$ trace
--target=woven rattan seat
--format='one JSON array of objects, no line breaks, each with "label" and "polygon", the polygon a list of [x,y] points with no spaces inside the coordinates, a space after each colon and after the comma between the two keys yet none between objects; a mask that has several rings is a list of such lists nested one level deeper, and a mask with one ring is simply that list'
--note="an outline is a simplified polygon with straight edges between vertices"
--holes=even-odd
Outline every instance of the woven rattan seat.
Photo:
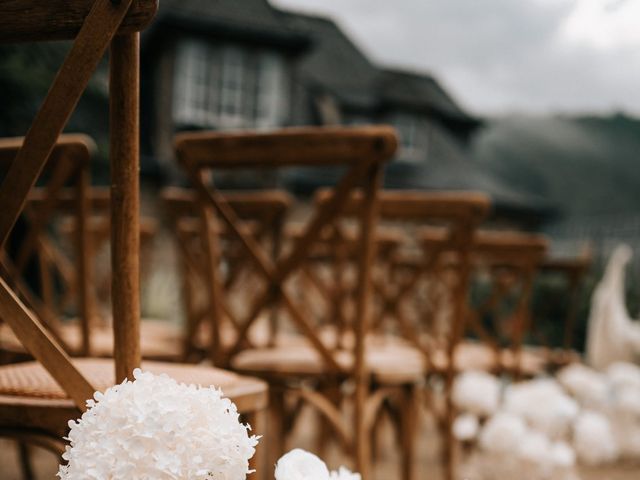
[{"label": "woven rattan seat", "polygon": [[[305,377],[327,375],[327,368],[320,356],[314,348],[307,344],[297,344],[271,348],[253,349],[244,350],[233,359],[232,365],[234,370],[257,375],[263,375],[275,372],[279,375],[284,375]],[[367,368],[374,380],[386,384],[400,384],[421,379],[425,372],[424,359],[418,351],[410,347],[395,343],[390,343],[385,345],[377,345],[375,349],[369,349],[366,354],[366,360]],[[336,358],[341,366],[346,370],[352,368],[353,359],[348,350],[336,352]]]},{"label": "woven rattan seat", "polygon": [[[62,389],[38,362],[26,362],[0,367],[0,423],[5,427],[20,427],[45,429],[63,435],[66,431],[68,419],[78,418],[79,413]],[[226,396],[235,402],[240,412],[253,412],[265,407],[267,403],[267,386],[260,380],[245,377],[226,371],[204,366],[150,362],[143,362],[142,369],[158,374],[164,373],[182,383],[220,387]],[[115,378],[113,361],[108,359],[76,359],[72,362],[79,370],[98,390],[103,391],[114,384]]]},{"label": "woven rattan seat", "polygon": [[[490,347],[474,341],[464,341],[457,345],[455,360],[455,371],[462,372],[471,370],[494,371],[513,370],[516,366],[512,352],[508,349],[502,350],[498,359]],[[521,373],[528,378],[544,372],[547,362],[547,350],[539,348],[526,347],[522,350],[518,367]],[[444,371],[447,367],[447,360],[445,351],[437,351],[433,356],[433,366],[436,371]]]},{"label": "woven rattan seat", "polygon": [[[182,352],[183,332],[176,326],[168,322],[153,320],[142,320],[141,325],[141,351],[144,358],[156,360],[175,360],[181,358]],[[92,327],[91,338],[91,355],[97,357],[113,357],[113,333],[110,327]],[[80,327],[77,323],[72,321],[61,326],[59,330],[60,336],[73,355],[81,351],[82,341]],[[2,324],[0,328],[0,349],[15,355],[27,355],[26,351],[8,325]]]}]

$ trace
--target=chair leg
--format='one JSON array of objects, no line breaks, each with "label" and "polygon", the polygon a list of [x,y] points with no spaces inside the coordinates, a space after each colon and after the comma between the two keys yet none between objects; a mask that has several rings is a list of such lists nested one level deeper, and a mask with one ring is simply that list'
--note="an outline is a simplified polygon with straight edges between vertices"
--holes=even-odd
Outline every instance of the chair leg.
[{"label": "chair leg", "polygon": [[402,448],[401,457],[401,478],[404,480],[411,480],[415,479],[414,470],[417,434],[419,432],[418,423],[418,393],[416,385],[405,385],[402,389],[400,420],[402,423],[402,435],[401,444]]},{"label": "chair leg", "polygon": [[453,431],[454,412],[452,403],[449,395],[447,395],[444,416],[442,420],[442,432],[441,436],[443,441],[441,446],[442,450],[442,463],[444,470],[444,476],[445,480],[454,480],[455,474],[455,441]]},{"label": "chair leg", "polygon": [[23,480],[34,480],[35,478],[31,462],[30,450],[28,445],[24,442],[18,440],[17,444],[21,471]]},{"label": "chair leg", "polygon": [[[250,468],[255,471],[255,479],[260,480],[267,480],[270,476],[266,473],[271,471],[271,467],[269,467],[265,464],[267,455],[267,449],[269,446],[269,439],[261,445],[259,444],[254,455],[250,461]],[[266,421],[267,410],[258,410],[245,415],[247,421],[252,429],[252,433],[256,435],[261,435],[264,439],[267,436]]]},{"label": "chair leg", "polygon": [[280,457],[284,454],[285,446],[285,434],[284,430],[285,406],[284,389],[276,387],[270,386],[269,393],[268,422],[268,431],[266,440],[268,453],[267,458],[268,463],[267,467],[267,471],[271,471]]}]

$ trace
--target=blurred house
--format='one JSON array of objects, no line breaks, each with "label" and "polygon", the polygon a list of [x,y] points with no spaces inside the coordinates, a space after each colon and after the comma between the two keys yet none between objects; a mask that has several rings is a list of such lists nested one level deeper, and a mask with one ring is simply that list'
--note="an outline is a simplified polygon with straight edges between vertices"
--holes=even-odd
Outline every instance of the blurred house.
[{"label": "blurred house", "polygon": [[[335,22],[326,18],[280,10],[263,0],[163,0],[155,23],[143,34],[141,108],[143,171],[175,179],[179,175],[173,159],[172,138],[176,131],[202,129],[266,129],[295,125],[314,125],[388,123],[396,127],[400,138],[399,158],[388,167],[385,186],[395,188],[483,190],[492,196],[498,214],[510,221],[533,227],[548,214],[548,207],[542,199],[512,189],[484,171],[469,155],[469,141],[482,122],[462,109],[432,76],[384,68],[374,64]],[[331,184],[335,175],[329,169],[310,172],[295,172],[284,179],[294,191],[307,192],[320,185]],[[251,183],[251,173],[237,179]]]}]

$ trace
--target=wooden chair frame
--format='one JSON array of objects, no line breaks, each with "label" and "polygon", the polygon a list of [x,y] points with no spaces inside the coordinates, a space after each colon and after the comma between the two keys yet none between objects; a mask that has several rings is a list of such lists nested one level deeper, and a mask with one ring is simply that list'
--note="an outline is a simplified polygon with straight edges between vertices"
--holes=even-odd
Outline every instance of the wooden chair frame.
[{"label": "wooden chair frame", "polygon": [[[322,360],[328,375],[355,379],[355,406],[353,436],[343,425],[333,404],[318,393],[303,389],[300,394],[322,412],[339,433],[344,433],[351,438],[357,468],[366,480],[368,474],[369,454],[367,441],[365,405],[368,395],[368,379],[364,362],[364,340],[368,326],[368,297],[370,293],[370,266],[374,257],[373,233],[377,216],[377,191],[381,182],[382,165],[392,157],[397,145],[395,133],[390,127],[363,127],[359,128],[310,128],[288,129],[272,133],[226,133],[204,132],[179,134],[175,141],[177,157],[199,194],[206,232],[211,231],[212,222],[219,221],[240,242],[257,271],[264,279],[266,287],[257,294],[245,318],[240,320],[237,338],[233,346],[217,358],[226,363],[242,349],[250,329],[260,312],[279,302]],[[340,215],[351,193],[358,188],[363,188],[364,204],[360,217],[360,249],[357,261],[360,279],[358,286],[355,329],[356,340],[353,355],[353,367],[345,368],[319,337],[313,326],[283,287],[286,280],[301,268],[312,246],[319,241],[322,229]],[[273,259],[254,238],[241,228],[240,219],[221,191],[217,190],[204,173],[212,172],[215,180],[215,169],[254,168],[275,168],[293,166],[345,166],[346,171],[327,203],[313,213],[299,239],[280,257]],[[219,309],[215,314],[218,319],[222,318],[221,304],[222,290],[220,280],[213,277],[211,295]],[[213,257],[219,254],[219,248],[215,244],[208,250]],[[282,427],[281,417],[270,427],[275,430]],[[278,410],[280,403],[276,398],[275,404],[271,403],[272,412]],[[218,265],[218,258],[210,258],[211,265]]]},{"label": "wooden chair frame", "polygon": [[[72,0],[15,0],[1,3],[0,9],[0,43],[60,39],[74,39],[71,48],[0,187],[0,249],[4,245],[27,199],[82,93],[106,50],[111,46],[110,67],[111,155],[112,170],[113,226],[114,307],[117,380],[124,379],[140,363],[139,346],[139,305],[137,256],[138,252],[138,218],[139,204],[138,181],[139,157],[138,147],[139,65],[139,32],[151,21],[157,9],[157,0]],[[0,278],[0,317],[11,326],[16,335],[29,351],[48,371],[82,410],[86,408],[86,399],[92,397],[94,389],[71,363],[68,357],[35,316],[20,300],[4,280]]]},{"label": "wooden chair frame", "polygon": [[[453,479],[455,462],[453,445],[454,441],[452,427],[455,416],[451,395],[455,373],[455,351],[462,335],[467,311],[467,295],[470,276],[471,248],[474,232],[487,215],[490,207],[490,200],[483,194],[464,192],[382,191],[379,196],[379,214],[382,219],[421,225],[425,222],[444,222],[448,226],[437,230],[441,235],[436,248],[423,248],[421,259],[407,262],[393,253],[398,253],[395,248],[378,259],[382,265],[390,263],[391,270],[408,267],[408,274],[392,278],[397,283],[391,291],[388,286],[378,286],[378,293],[381,297],[383,306],[382,314],[391,314],[397,323],[401,336],[421,353],[426,363],[425,375],[429,376],[434,372],[432,359],[434,344],[422,342],[415,325],[410,324],[403,314],[401,306],[403,302],[410,300],[421,280],[438,265],[442,254],[453,251],[457,254],[456,271],[457,281],[451,294],[452,312],[451,329],[444,347],[447,361],[443,374],[445,407],[442,413],[441,424],[444,438],[443,461],[447,480]],[[348,211],[354,213],[360,208],[362,199],[355,196],[350,199]],[[320,193],[316,200],[321,203],[326,201],[326,194]],[[411,448],[411,443],[408,439],[403,448]],[[411,429],[402,434],[411,436]],[[390,272],[383,269],[383,274]]]},{"label": "wooden chair frame", "polygon": [[[89,165],[91,156],[95,149],[95,145],[89,137],[82,135],[61,135],[50,156],[45,167],[51,174],[46,186],[32,189],[28,196],[25,212],[29,226],[25,237],[22,241],[12,261],[4,254],[2,261],[7,280],[15,286],[23,301],[42,318],[50,332],[60,341],[57,314],[51,302],[52,286],[45,272],[51,262],[60,264],[63,276],[77,277],[78,307],[81,323],[81,353],[86,356],[89,352],[89,324],[93,311],[89,283],[91,272],[89,256],[89,240],[86,228],[86,221],[91,207],[87,195],[90,183]],[[47,240],[46,227],[54,214],[64,207],[74,215],[79,226],[73,239],[74,249],[78,255],[74,266],[60,263],[63,258],[53,244]],[[38,257],[43,295],[40,300],[32,295],[21,278],[29,259]],[[23,138],[0,139],[0,168],[6,171],[10,168],[13,159],[22,145]],[[66,203],[61,200],[62,192],[67,194]],[[70,180],[75,185],[70,188],[65,187]]]},{"label": "wooden chair frame", "polygon": [[[175,236],[181,271],[183,304],[186,317],[186,330],[184,350],[185,359],[197,356],[196,336],[203,321],[214,319],[217,312],[216,307],[209,296],[205,294],[207,302],[202,306],[197,305],[196,299],[198,287],[210,285],[211,268],[215,268],[202,254],[207,252],[210,245],[207,237],[218,233],[204,231],[207,222],[203,219],[197,191],[170,187],[162,192],[161,197],[167,207],[167,211]],[[288,193],[277,190],[266,190],[258,192],[242,192],[236,191],[224,192],[226,200],[243,221],[256,222],[251,233],[257,242],[266,237],[270,240],[272,257],[276,258],[280,254],[284,218],[293,200]],[[234,261],[226,265],[230,272],[223,288],[230,289],[241,279],[242,272],[248,270],[253,273],[251,261],[245,254],[242,246],[229,231],[220,234],[232,242],[231,247],[235,251],[228,256]],[[220,338],[213,338],[209,346],[209,357],[218,361]],[[273,344],[277,328],[275,314],[271,323],[269,343]],[[224,314],[237,327],[237,321],[223,301]],[[215,321],[209,328],[216,329]],[[221,224],[215,228],[225,228]]]}]

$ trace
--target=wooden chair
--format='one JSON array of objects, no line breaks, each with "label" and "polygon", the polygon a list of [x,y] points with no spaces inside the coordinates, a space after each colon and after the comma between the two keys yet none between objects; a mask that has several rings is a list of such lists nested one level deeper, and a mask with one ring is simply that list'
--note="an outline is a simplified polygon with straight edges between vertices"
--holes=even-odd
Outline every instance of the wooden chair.
[{"label": "wooden chair", "polygon": [[[56,338],[61,339],[63,326],[59,321],[59,316],[52,305],[53,287],[44,274],[46,263],[56,252],[47,238],[48,229],[60,208],[62,191],[73,194],[65,206],[76,217],[79,228],[72,242],[75,252],[87,251],[88,241],[84,223],[89,206],[84,199],[90,183],[89,170],[90,157],[95,148],[94,141],[83,135],[62,135],[56,144],[45,166],[43,174],[45,185],[31,190],[27,199],[27,206],[24,213],[24,235],[19,239],[14,239],[15,246],[11,255],[2,250],[2,274],[16,290],[21,300],[25,302],[45,321],[45,325]],[[88,285],[90,276],[89,263],[86,255],[78,255],[75,264],[67,264],[65,274],[79,278],[77,293],[77,310],[81,319],[88,319],[91,314],[91,308]],[[22,138],[0,139],[0,172],[7,173],[22,143]],[[13,357],[24,357],[26,351],[15,338],[7,324],[3,323],[1,327],[4,353],[10,352]],[[39,275],[32,275],[31,280],[39,283],[41,294],[37,295],[25,276],[26,269],[35,258]],[[83,352],[88,336],[88,323],[82,321],[79,329],[82,333],[78,337],[81,341],[79,347]],[[38,197],[37,208],[32,205],[32,196]]]},{"label": "wooden chair", "polygon": [[[113,357],[113,337],[111,325],[110,302],[111,271],[104,260],[100,266],[95,257],[108,246],[110,235],[110,196],[108,188],[90,186],[88,173],[93,142],[87,137],[79,135],[62,135],[46,168],[64,167],[63,160],[77,166],[70,171],[77,186],[64,188],[64,182],[58,181],[54,192],[50,186],[34,188],[29,194],[25,209],[30,225],[16,255],[16,265],[12,266],[8,257],[4,261],[4,267],[13,282],[18,284],[29,302],[43,315],[56,337],[71,356]],[[168,322],[144,319],[141,323],[141,353],[143,358],[168,361],[176,361],[182,358],[182,337],[179,328]],[[8,326],[3,324],[0,328],[0,345],[7,360],[16,359],[28,359],[29,355]],[[148,253],[157,228],[154,218],[142,218],[140,224],[140,237],[141,253]],[[22,275],[30,257],[38,259],[38,277],[41,291],[39,295],[30,291]],[[22,139],[5,139],[0,142],[0,165],[9,165],[19,148]],[[141,255],[141,266],[146,263]]]},{"label": "wooden chair", "polygon": [[[558,368],[573,362],[581,361],[581,355],[576,349],[574,335],[581,299],[581,293],[585,278],[591,267],[593,259],[590,249],[584,249],[580,254],[574,257],[546,257],[539,268],[539,277],[546,278],[560,278],[564,283],[564,288],[562,289],[563,303],[566,307],[566,313],[562,320],[563,334],[561,348],[555,348],[549,344],[549,338],[542,338],[542,344],[548,348],[549,354],[548,362],[552,368]],[[538,325],[538,320],[534,319],[534,326]]]},{"label": "wooden chair", "polygon": [[[285,392],[292,392],[321,413],[353,455],[356,467],[365,479],[369,478],[368,426],[372,412],[380,402],[379,398],[369,396],[370,368],[365,361],[365,340],[369,316],[368,308],[370,264],[374,256],[373,231],[376,220],[376,193],[381,180],[383,164],[392,157],[397,145],[394,131],[387,127],[363,127],[359,128],[310,128],[288,129],[271,133],[227,133],[205,132],[179,134],[175,141],[177,157],[198,192],[207,232],[221,232],[220,224],[235,236],[262,279],[262,286],[256,290],[241,319],[230,309],[220,259],[220,235],[209,234],[210,246],[208,250],[212,295],[217,310],[211,312],[214,324],[219,325],[225,318],[238,327],[235,340],[229,349],[219,344],[216,359],[224,365],[229,363],[236,370],[262,377],[270,382],[270,443],[272,460],[282,453],[283,427],[289,417],[285,412]],[[243,168],[280,169],[288,167],[318,167],[343,167],[344,173],[327,204],[311,213],[302,235],[276,257],[257,242],[223,193],[215,187],[216,171]],[[353,327],[355,342],[347,349],[331,349],[319,336],[312,321],[313,313],[299,303],[291,291],[292,275],[299,272],[322,231],[338,219],[351,192],[362,188],[365,200],[357,221],[359,252],[357,263],[358,288]],[[259,348],[251,345],[250,331],[262,312],[275,309],[287,318],[306,340],[300,344]],[[340,399],[324,397],[318,383],[339,385],[349,379],[355,384],[353,424],[340,417]]]},{"label": "wooden chair", "polygon": [[493,364],[490,368],[499,373],[507,373],[516,378],[523,376],[534,376],[543,372],[546,367],[545,353],[524,348],[525,336],[531,332],[532,326],[531,304],[534,281],[546,253],[548,242],[543,235],[516,232],[480,231],[474,240],[474,256],[476,271],[483,270],[488,280],[488,294],[477,300],[477,306],[470,313],[468,319],[468,329],[476,334],[484,347],[488,347],[492,353]]},{"label": "wooden chair", "polygon": [[[53,449],[61,444],[60,433],[66,430],[68,420],[78,416],[96,390],[127,378],[140,363],[138,257],[139,244],[138,137],[139,57],[139,31],[150,22],[157,9],[156,0],[15,0],[0,3],[0,42],[73,39],[71,48],[0,187],[0,249],[4,246],[49,156],[54,152],[59,137],[83,90],[106,50],[110,47],[111,177],[112,294],[115,360],[71,360],[34,311],[21,300],[3,274],[0,280],[0,318],[10,326],[23,345],[37,361],[0,367],[0,432],[23,440],[36,441]],[[257,415],[264,408],[267,397],[265,385],[258,380],[243,378],[213,369],[199,370],[194,366],[144,364],[150,370],[168,372],[182,381],[194,381],[205,385],[223,384],[246,413]]]},{"label": "wooden chair", "polygon": [[[472,243],[476,229],[488,213],[491,204],[484,194],[460,192],[381,191],[379,205],[381,222],[387,229],[381,230],[377,238],[381,246],[378,262],[376,325],[378,329],[373,335],[386,337],[386,344],[399,338],[418,352],[422,360],[421,370],[423,378],[428,381],[434,374],[442,378],[444,403],[438,414],[443,437],[443,462],[447,478],[452,479],[454,474],[453,439],[452,426],[455,414],[451,398],[451,390],[458,367],[458,347],[462,337],[467,309],[468,288],[470,277]],[[425,248],[420,232],[425,229],[430,224],[438,233],[438,243]],[[441,287],[438,302],[436,306],[426,307],[424,286],[429,292]],[[346,209],[353,214],[361,208],[362,199],[354,195]],[[401,438],[414,435],[416,431],[404,430],[398,425]],[[404,240],[396,234],[388,228],[405,229]],[[327,194],[322,191],[317,197],[318,203],[326,202]],[[411,448],[412,440],[408,438],[402,448]],[[444,322],[436,322],[435,317],[444,314]],[[449,262],[451,254],[455,257],[455,262]],[[378,340],[373,343],[378,346],[382,341]],[[435,405],[431,401],[430,405],[435,411]]]},{"label": "wooden chair", "polygon": [[[193,360],[208,357],[214,359],[219,350],[218,341],[226,347],[233,341],[233,325],[219,326],[220,338],[212,339],[212,331],[217,327],[206,321],[216,317],[210,313],[216,308],[211,295],[208,264],[205,257],[210,235],[219,235],[225,240],[220,247],[224,252],[223,256],[229,262],[225,265],[229,270],[224,289],[242,289],[239,293],[251,291],[250,285],[261,282],[260,276],[253,275],[252,265],[239,242],[224,225],[217,225],[222,231],[205,233],[206,223],[202,217],[197,191],[174,187],[168,187],[161,194],[175,238],[179,258],[183,305],[186,319],[183,352],[184,357]],[[271,252],[272,256],[278,257],[281,246],[282,228],[286,214],[294,200],[289,194],[280,190],[266,190],[258,192],[246,191],[224,192],[225,199],[243,221],[247,223],[249,234]],[[274,344],[277,327],[275,316],[271,316],[269,324],[252,337],[252,342],[263,345]],[[242,296],[239,301],[251,300]]]}]

